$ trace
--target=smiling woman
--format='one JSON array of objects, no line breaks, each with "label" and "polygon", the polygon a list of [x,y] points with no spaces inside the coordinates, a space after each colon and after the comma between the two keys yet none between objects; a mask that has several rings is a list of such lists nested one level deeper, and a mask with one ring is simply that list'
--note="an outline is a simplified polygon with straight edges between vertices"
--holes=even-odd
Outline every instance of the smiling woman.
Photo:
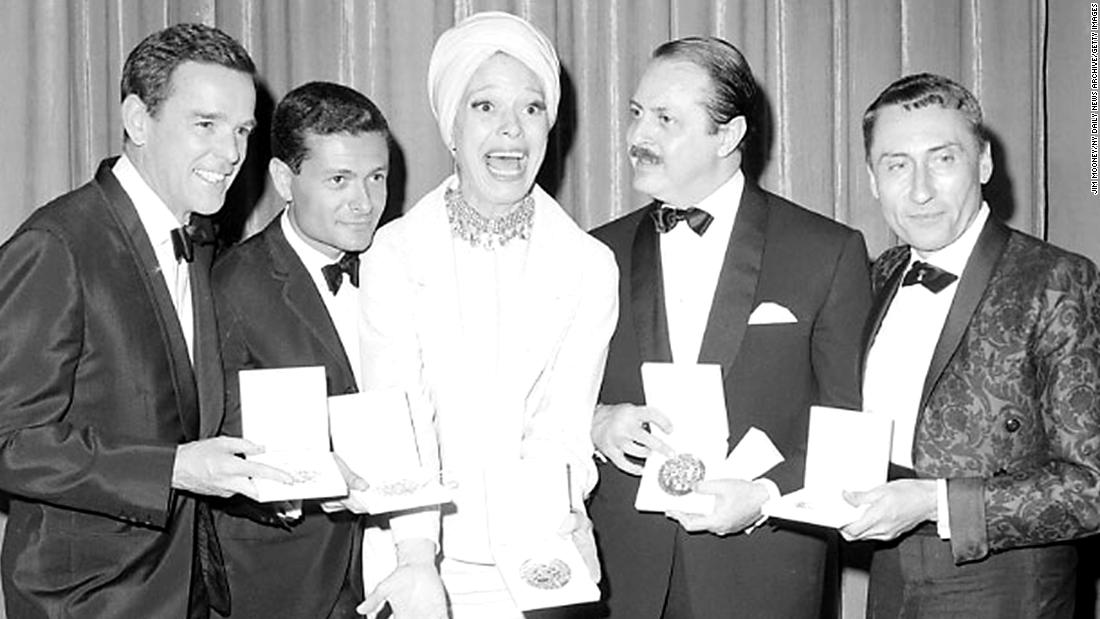
[{"label": "smiling woman", "polygon": [[[510,567],[495,564],[488,523],[494,522],[493,536],[515,529],[527,539],[573,542],[588,565],[592,580],[599,580],[595,549],[582,500],[596,482],[588,430],[616,316],[617,268],[608,250],[581,230],[554,199],[535,184],[560,99],[558,58],[548,39],[528,22],[506,13],[477,13],[440,36],[429,64],[429,97],[443,140],[453,154],[455,171],[401,218],[380,229],[363,262],[361,347],[365,388],[403,388],[426,422],[435,426],[443,475],[456,483],[455,507],[444,512],[441,571],[454,619],[493,617],[521,618],[520,610],[506,588],[503,573],[516,578]],[[500,471],[520,470],[523,460],[560,471],[563,491],[545,500],[573,514],[547,531],[514,517],[516,489],[500,493],[487,480]],[[367,551],[364,570],[369,579],[379,553]],[[511,511],[494,508],[503,493]],[[582,582],[575,569],[569,583]],[[377,537],[368,532],[365,547]]]}]

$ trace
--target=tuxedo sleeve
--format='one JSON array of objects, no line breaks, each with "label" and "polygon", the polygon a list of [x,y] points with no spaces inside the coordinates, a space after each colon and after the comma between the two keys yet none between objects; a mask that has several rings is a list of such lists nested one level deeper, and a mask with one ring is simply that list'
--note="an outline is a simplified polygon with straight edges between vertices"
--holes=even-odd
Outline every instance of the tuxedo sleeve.
[{"label": "tuxedo sleeve", "polygon": [[952,550],[957,563],[980,560],[991,552],[1079,538],[1100,531],[1100,284],[1095,267],[1085,259],[1061,259],[1051,271],[1035,302],[1040,304],[1040,319],[1031,334],[1025,367],[1034,372],[1035,402],[1045,444],[1045,453],[1031,454],[1021,467],[1007,474],[981,478],[960,478],[947,480]]},{"label": "tuxedo sleeve", "polygon": [[868,259],[862,235],[853,231],[847,238],[836,262],[825,302],[813,325],[811,349],[813,369],[818,391],[817,402],[822,405],[858,410],[862,407],[861,384],[863,345],[863,332],[871,305],[871,291]]},{"label": "tuxedo sleeve", "polygon": [[[93,420],[114,415],[117,411],[79,409],[95,398],[88,396],[89,390],[114,388],[113,384],[79,384],[85,333],[85,301],[77,261],[62,237],[47,230],[31,229],[20,232],[0,249],[0,462],[0,488],[23,498],[151,526],[165,526],[169,517],[171,479],[176,446],[143,443],[119,433],[106,432]],[[80,401],[73,395],[79,387],[85,395]]]},{"label": "tuxedo sleeve", "polygon": [[618,270],[613,255],[604,245],[590,240],[590,251],[581,262],[577,309],[537,387],[541,391],[538,403],[525,429],[522,450],[524,458],[535,455],[563,460],[570,464],[577,495],[574,499],[576,506],[594,488],[598,476],[592,455],[593,450],[590,432],[592,417],[602,380],[608,352],[608,346],[618,318]]}]

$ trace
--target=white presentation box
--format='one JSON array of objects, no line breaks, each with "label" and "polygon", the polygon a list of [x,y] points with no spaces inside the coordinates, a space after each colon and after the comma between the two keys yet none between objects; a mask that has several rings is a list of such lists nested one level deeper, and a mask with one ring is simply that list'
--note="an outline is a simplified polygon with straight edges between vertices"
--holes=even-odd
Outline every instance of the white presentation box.
[{"label": "white presentation box", "polygon": [[522,611],[598,601],[600,595],[597,583],[593,581],[581,555],[568,533],[561,530],[572,509],[572,497],[579,496],[573,487],[568,464],[531,458],[502,463],[487,470],[485,479],[491,547],[496,564],[513,599]]},{"label": "white presentation box", "polygon": [[347,486],[329,448],[329,432],[326,396],[325,369],[321,366],[241,370],[239,376],[243,437],[264,447],[265,453],[248,456],[248,460],[264,463],[296,475],[302,481],[289,485],[256,477],[254,482],[263,502],[339,497],[347,495]]},{"label": "white presentation box", "polygon": [[406,394],[403,390],[385,389],[329,397],[328,405],[334,451],[354,473],[365,480],[370,487],[366,490],[351,490],[351,495],[373,515],[447,503],[453,499],[451,489],[441,484],[439,470],[426,464],[434,460],[423,457],[422,449],[434,448],[435,441],[418,435]]},{"label": "white presentation box", "polygon": [[842,491],[864,491],[886,482],[891,445],[892,420],[888,416],[856,411],[816,406],[811,408],[803,488],[768,502],[764,505],[763,512],[771,517],[810,523],[827,527],[840,528],[858,519],[866,507],[850,505],[842,496]]}]

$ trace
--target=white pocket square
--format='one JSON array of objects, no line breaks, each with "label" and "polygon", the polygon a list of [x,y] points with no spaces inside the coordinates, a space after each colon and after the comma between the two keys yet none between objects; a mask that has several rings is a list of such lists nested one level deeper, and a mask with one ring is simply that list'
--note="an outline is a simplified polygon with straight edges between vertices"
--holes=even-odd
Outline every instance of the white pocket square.
[{"label": "white pocket square", "polygon": [[762,302],[752,312],[748,320],[748,325],[784,324],[797,323],[797,318],[789,309],[777,303],[771,302]]}]

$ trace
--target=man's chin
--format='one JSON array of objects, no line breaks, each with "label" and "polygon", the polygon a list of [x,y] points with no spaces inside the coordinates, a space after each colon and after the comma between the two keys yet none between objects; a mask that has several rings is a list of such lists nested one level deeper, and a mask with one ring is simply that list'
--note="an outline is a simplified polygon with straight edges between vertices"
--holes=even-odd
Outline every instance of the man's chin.
[{"label": "man's chin", "polygon": [[658,194],[661,194],[661,187],[658,183],[650,182],[636,173],[632,186],[634,190],[642,194],[647,195],[659,199]]}]

